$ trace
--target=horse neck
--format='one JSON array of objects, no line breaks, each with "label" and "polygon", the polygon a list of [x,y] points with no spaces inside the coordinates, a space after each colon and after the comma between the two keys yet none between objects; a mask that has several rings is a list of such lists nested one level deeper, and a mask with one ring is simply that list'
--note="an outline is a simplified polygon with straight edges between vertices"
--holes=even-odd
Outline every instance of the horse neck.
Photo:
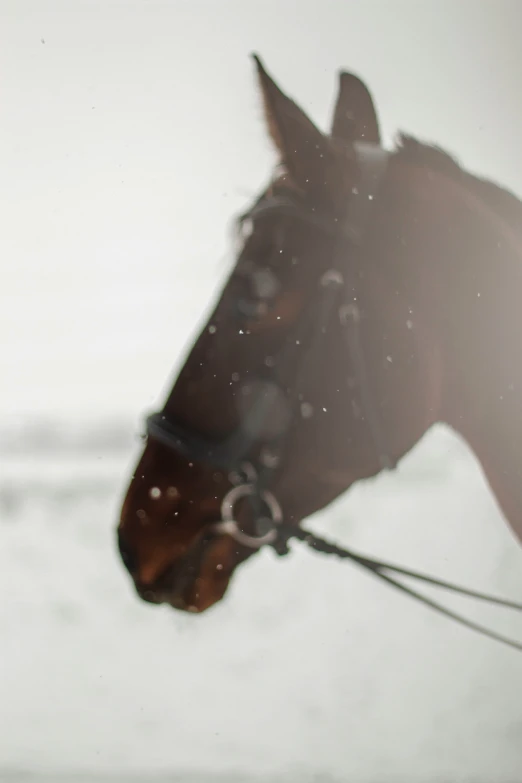
[{"label": "horse neck", "polygon": [[430,282],[423,293],[425,310],[438,337],[443,367],[443,396],[439,418],[460,433],[475,452],[500,506],[515,532],[522,540],[522,483],[519,478],[522,467],[522,352],[519,347],[522,330],[522,232],[515,230],[511,214],[507,219],[493,209],[481,195],[481,189],[472,190],[464,180],[459,182],[436,172],[423,173],[424,179],[417,174],[418,207],[423,215],[417,225],[418,250],[429,237],[428,251],[420,256],[424,280]]}]

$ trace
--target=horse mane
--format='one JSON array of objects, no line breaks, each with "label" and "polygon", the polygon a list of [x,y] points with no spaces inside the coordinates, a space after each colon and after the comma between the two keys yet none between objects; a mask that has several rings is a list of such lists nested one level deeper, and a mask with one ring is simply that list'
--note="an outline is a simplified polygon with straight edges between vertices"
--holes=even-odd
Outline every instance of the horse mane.
[{"label": "horse mane", "polygon": [[511,192],[486,179],[478,177],[467,172],[460,166],[456,159],[440,147],[423,143],[404,133],[399,133],[396,154],[406,162],[414,165],[431,169],[447,175],[472,191],[493,211],[507,222],[512,229],[518,233],[522,233],[522,203],[518,197]]},{"label": "horse mane", "polygon": [[[471,191],[499,217],[505,221],[513,231],[522,235],[522,201],[510,191],[497,185],[490,180],[473,175],[462,168],[456,158],[438,146],[422,142],[405,133],[401,132],[398,137],[394,154],[406,163],[440,172],[450,177]],[[276,168],[269,186],[258,198],[253,206],[258,204],[268,195],[289,194],[289,180],[284,166],[280,163]],[[249,211],[236,218],[234,228],[235,234],[240,235],[244,224],[249,216]]]}]

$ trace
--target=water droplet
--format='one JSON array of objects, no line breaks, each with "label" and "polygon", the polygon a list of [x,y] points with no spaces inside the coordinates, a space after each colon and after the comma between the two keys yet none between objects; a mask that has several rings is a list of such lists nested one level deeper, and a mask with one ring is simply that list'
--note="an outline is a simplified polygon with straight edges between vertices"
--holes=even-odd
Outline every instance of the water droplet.
[{"label": "water droplet", "polygon": [[279,455],[275,452],[265,447],[261,452],[260,457],[260,462],[265,466],[269,468],[275,468],[279,463]]},{"label": "water droplet", "polygon": [[310,418],[313,414],[313,407],[310,403],[304,402],[303,402],[300,407],[301,416],[305,419]]}]

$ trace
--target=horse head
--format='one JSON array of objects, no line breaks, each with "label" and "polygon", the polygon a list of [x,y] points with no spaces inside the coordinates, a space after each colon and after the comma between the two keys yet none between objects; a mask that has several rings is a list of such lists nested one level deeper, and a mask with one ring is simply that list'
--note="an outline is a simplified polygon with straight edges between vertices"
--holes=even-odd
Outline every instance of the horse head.
[{"label": "horse head", "polygon": [[[285,95],[255,58],[268,132],[280,159],[268,185],[238,221],[239,252],[233,268],[160,413],[149,418],[148,439],[124,500],[118,532],[121,556],[142,599],[198,613],[220,601],[237,566],[266,543],[277,543],[277,523],[294,525],[331,502],[356,481],[393,465],[437,418],[436,347],[417,312],[412,313],[413,292],[406,286],[400,291],[391,272],[396,258],[400,269],[408,252],[415,253],[414,243],[408,246],[411,194],[404,192],[400,163],[392,157],[365,171],[363,150],[378,151],[379,129],[371,95],[354,75],[342,74],[331,133],[322,133],[294,101]],[[405,401],[405,388],[415,389],[414,397]]]}]

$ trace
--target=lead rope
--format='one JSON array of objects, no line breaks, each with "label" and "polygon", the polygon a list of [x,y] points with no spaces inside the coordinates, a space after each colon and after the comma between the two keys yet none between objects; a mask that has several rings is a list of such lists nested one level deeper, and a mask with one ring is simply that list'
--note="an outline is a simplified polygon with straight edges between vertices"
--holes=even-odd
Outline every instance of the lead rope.
[{"label": "lead rope", "polygon": [[372,558],[367,557],[350,549],[340,547],[299,527],[283,523],[277,526],[277,532],[287,540],[295,538],[305,543],[313,549],[326,554],[332,554],[342,559],[348,559],[374,574],[378,578],[446,617],[485,636],[522,652],[522,643],[499,634],[452,611],[403,584],[384,572],[389,572],[398,574],[472,598],[517,611],[522,611],[522,604],[506,599],[471,590],[437,578]]}]

